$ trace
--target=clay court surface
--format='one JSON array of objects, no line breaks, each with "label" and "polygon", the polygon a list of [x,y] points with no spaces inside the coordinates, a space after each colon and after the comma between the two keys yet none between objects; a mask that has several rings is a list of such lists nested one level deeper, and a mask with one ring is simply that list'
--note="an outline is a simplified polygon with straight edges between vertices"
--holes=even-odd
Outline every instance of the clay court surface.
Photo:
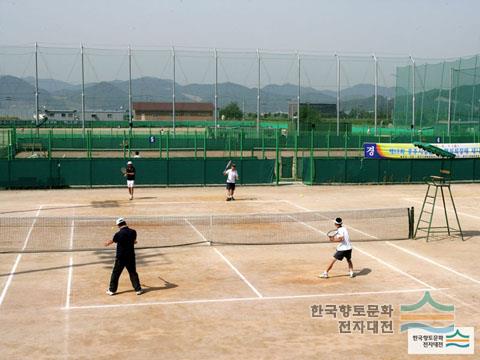
[{"label": "clay court surface", "polygon": [[[475,327],[477,354],[480,323],[480,277],[478,269],[480,242],[480,184],[454,184],[452,188],[465,238],[436,238],[427,243],[423,240],[386,241],[382,240],[355,242],[356,230],[350,230],[353,246],[353,263],[358,276],[349,279],[345,261],[336,263],[327,280],[318,278],[335,250],[335,244],[325,243],[325,235],[311,228],[319,243],[274,245],[202,245],[137,250],[137,267],[145,293],[139,297],[133,292],[126,271],[122,274],[118,294],[112,297],[105,295],[114,259],[114,251],[98,251],[0,254],[0,357],[4,359],[53,359],[82,358],[149,359],[396,359],[419,358],[407,354],[407,334],[400,331],[400,304],[416,304],[427,290],[438,303],[455,305],[455,326]],[[99,216],[212,215],[264,213],[295,213],[311,210],[360,209],[414,206],[418,215],[426,189],[424,185],[366,186],[306,186],[293,184],[286,186],[238,187],[236,202],[224,202],[224,188],[137,188],[134,201],[129,201],[126,188],[13,191],[0,191],[0,216],[25,217],[62,216]],[[391,317],[385,314],[373,319],[364,317],[344,319],[331,316],[312,317],[313,305],[385,305],[394,308]],[[375,334],[367,329],[346,334],[339,333],[339,320],[368,320],[393,322],[393,334]],[[66,241],[79,242],[88,235],[100,244],[116,231],[110,227],[101,232],[82,230],[82,237],[74,226],[72,232],[62,228]],[[199,242],[205,234],[194,226],[188,233],[184,226],[175,233],[147,234],[167,242],[170,236],[198,237]],[[38,228],[33,224],[23,239],[27,249]],[[292,223],[290,237],[295,240],[302,223]],[[145,236],[139,228],[139,246]],[[379,220],[378,227],[392,226]],[[1,236],[10,230],[3,228]]]}]

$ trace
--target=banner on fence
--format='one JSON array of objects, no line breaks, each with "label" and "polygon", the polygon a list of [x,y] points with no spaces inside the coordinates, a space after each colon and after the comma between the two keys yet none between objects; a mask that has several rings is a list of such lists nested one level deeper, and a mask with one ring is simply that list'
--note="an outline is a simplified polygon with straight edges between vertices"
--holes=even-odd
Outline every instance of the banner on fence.
[{"label": "banner on fence", "polygon": [[[414,159],[437,158],[437,156],[417,147],[410,143],[364,143],[364,157],[371,159],[381,159],[385,158],[396,159]],[[442,144],[432,144],[435,146],[455,154],[457,158],[480,158],[480,143],[444,143]]]}]

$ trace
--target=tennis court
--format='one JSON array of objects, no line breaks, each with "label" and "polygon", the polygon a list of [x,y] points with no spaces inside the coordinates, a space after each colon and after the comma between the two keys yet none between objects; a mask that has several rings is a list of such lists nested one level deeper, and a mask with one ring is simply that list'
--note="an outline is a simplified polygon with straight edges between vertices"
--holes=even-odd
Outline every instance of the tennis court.
[{"label": "tennis court", "polygon": [[[476,265],[480,244],[478,205],[480,194],[477,184],[456,184],[452,187],[465,239],[438,237],[429,242],[408,239],[408,208],[421,208],[426,189],[424,185],[359,186],[319,186],[239,187],[236,202],[224,202],[224,188],[138,188],[133,201],[129,201],[127,189],[83,189],[1,192],[0,197],[1,249],[0,258],[0,346],[4,358],[166,358],[170,359],[229,358],[251,359],[270,358],[298,358],[407,359],[407,334],[401,331],[400,305],[419,303],[427,290],[437,303],[455,305],[455,326],[478,327],[480,318],[478,311],[480,280]],[[106,296],[115,252],[102,249],[102,244],[115,233],[114,218],[123,216],[138,232],[137,269],[145,294],[135,296],[126,271],[122,275],[117,296]],[[342,215],[354,245],[353,260],[356,278],[348,278],[346,262],[336,262],[328,280],[319,278],[335,250],[335,244],[327,243],[325,232],[331,230],[334,214]],[[357,310],[345,317],[343,311],[348,305]],[[438,317],[431,325],[440,326],[448,324]],[[443,212],[437,209],[438,221]],[[347,321],[350,332],[345,334]]]}]

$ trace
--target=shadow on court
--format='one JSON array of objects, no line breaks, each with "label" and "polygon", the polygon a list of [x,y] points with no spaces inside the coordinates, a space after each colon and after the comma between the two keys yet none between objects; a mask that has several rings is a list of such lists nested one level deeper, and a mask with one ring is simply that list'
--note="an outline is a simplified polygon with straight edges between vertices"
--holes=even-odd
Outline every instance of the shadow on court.
[{"label": "shadow on court", "polygon": [[[75,263],[71,266],[74,268],[77,268],[95,265],[101,264],[106,265],[103,267],[110,270],[113,266],[114,262],[114,258],[111,254],[104,257],[102,255],[100,261],[96,261],[80,263]],[[159,263],[157,260],[151,261],[150,258],[156,258],[161,257],[165,259],[163,254],[153,254],[149,255],[137,255],[137,265],[146,265],[154,263],[159,264],[169,264],[170,262],[168,259]],[[15,274],[16,275],[28,274],[33,273],[51,271],[55,270],[66,269],[70,267],[67,263],[66,265],[50,267],[21,271],[16,271]],[[0,277],[6,277],[11,275],[11,273],[4,273],[0,275]]]},{"label": "shadow on court", "polygon": [[[160,280],[164,282],[164,286],[152,286],[144,284],[141,284],[144,294],[147,293],[151,292],[167,290],[179,287],[176,284],[166,281],[159,277]],[[117,291],[116,295],[135,292],[135,290],[131,289],[127,290]]]},{"label": "shadow on court", "polygon": [[[371,273],[372,271],[371,269],[367,268],[363,268],[363,269],[357,272],[355,272],[355,276],[353,277],[364,276],[365,276]],[[341,275],[329,275],[329,278],[336,278],[345,277],[349,277],[349,274],[343,274]]]}]

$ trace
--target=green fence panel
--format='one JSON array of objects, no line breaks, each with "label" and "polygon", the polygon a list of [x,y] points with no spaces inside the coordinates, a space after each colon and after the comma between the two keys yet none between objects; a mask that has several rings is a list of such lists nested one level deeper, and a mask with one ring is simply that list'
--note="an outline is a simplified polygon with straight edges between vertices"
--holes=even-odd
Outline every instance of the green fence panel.
[{"label": "green fence panel", "polygon": [[[418,159],[414,160],[410,160],[412,168],[411,171],[411,182],[424,182],[429,179],[430,176],[433,175],[440,176],[440,170],[442,167],[442,161],[435,159]],[[396,161],[402,161],[401,159]]]},{"label": "green fence panel", "polygon": [[378,167],[379,182],[383,183],[407,183],[411,182],[411,160],[399,159],[400,160],[385,159],[380,160],[374,160],[379,162]]},{"label": "green fence panel", "polygon": [[474,177],[474,181],[480,181],[480,159],[474,159],[474,165],[473,163],[474,168],[473,171]]},{"label": "green fence panel", "polygon": [[263,159],[259,160],[255,159],[242,159],[239,170],[240,184],[259,184],[272,183],[274,178],[275,160]]},{"label": "green fence panel", "polygon": [[361,158],[356,158],[354,159],[348,159],[344,160],[346,164],[346,182],[351,183],[373,183],[378,182],[379,178],[379,164],[377,160],[372,161]]},{"label": "green fence panel", "polygon": [[10,176],[9,178],[10,172],[10,167],[9,163],[11,163],[11,161],[7,160],[0,160],[0,188],[5,188],[10,187]]},{"label": "green fence panel", "polygon": [[[319,159],[314,159],[313,162],[314,170],[314,183],[325,183],[338,182],[340,183],[345,182],[345,163],[343,159],[332,159],[323,158]],[[304,178],[308,183],[310,180],[310,158],[305,158],[304,167],[308,168]]]},{"label": "green fence panel", "polygon": [[[51,161],[57,164],[57,170],[59,175],[60,181],[60,186],[82,186],[91,185],[91,163],[89,159],[60,159],[59,161],[53,160]],[[61,166],[58,169],[58,164]]]},{"label": "green fence panel", "polygon": [[204,163],[203,159],[199,160],[188,158],[183,159],[181,158],[176,158],[168,160],[168,184],[174,185],[179,184],[204,184]]},{"label": "green fence panel", "polygon": [[91,160],[91,165],[92,185],[121,185],[126,184],[126,179],[122,174],[120,170],[122,167],[126,167],[126,162],[122,159],[95,158]]},{"label": "green fence panel", "polygon": [[12,161],[10,165],[10,175],[11,187],[30,188],[44,188],[52,186],[51,161],[47,159],[17,159],[19,160]]},{"label": "green fence panel", "polygon": [[[225,170],[225,167],[230,159],[224,158],[207,158],[205,164],[205,184],[221,184],[226,182],[226,176],[223,175],[223,171]],[[232,160],[237,166],[237,171],[238,169],[240,179],[243,180],[243,171],[241,168],[241,162],[237,158]]]},{"label": "green fence panel", "polygon": [[135,185],[167,185],[167,167],[168,163],[167,160],[153,159],[134,159],[133,164],[136,170],[136,176]]},{"label": "green fence panel", "polygon": [[293,177],[293,157],[281,157],[281,178],[286,178],[288,179]]},{"label": "green fence panel", "polygon": [[[479,160],[476,159],[456,159],[451,162],[451,176],[452,180],[456,181],[460,181],[475,180],[475,162]],[[450,167],[450,161],[445,163],[446,170]]]}]

